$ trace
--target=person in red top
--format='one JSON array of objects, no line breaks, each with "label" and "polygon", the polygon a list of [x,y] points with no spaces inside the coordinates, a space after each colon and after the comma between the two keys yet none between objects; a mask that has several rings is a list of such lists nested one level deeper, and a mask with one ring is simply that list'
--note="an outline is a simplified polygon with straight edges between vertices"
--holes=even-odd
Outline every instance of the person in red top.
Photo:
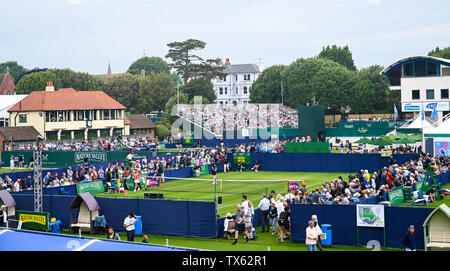
[{"label": "person in red top", "polygon": [[140,171],[138,170],[134,170],[133,172],[134,188],[134,192],[139,191],[140,189],[139,185],[140,181]]}]

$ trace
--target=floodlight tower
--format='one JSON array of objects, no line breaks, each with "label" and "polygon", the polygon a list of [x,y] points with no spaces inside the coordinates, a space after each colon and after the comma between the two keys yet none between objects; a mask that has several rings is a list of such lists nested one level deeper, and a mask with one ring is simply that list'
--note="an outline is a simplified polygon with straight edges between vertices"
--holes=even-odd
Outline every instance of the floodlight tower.
[{"label": "floodlight tower", "polygon": [[42,200],[43,199],[42,192],[42,153],[40,144],[41,136],[38,136],[37,141],[37,150],[33,151],[33,156],[34,174],[33,179],[34,177],[34,211],[37,212],[41,212],[43,211],[43,207]]}]

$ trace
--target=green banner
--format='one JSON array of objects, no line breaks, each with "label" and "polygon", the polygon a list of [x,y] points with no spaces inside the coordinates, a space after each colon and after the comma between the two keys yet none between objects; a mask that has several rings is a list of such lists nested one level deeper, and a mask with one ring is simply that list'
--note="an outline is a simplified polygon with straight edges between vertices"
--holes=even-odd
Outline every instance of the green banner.
[{"label": "green banner", "polygon": [[404,201],[404,196],[403,189],[399,188],[401,189],[398,189],[388,192],[388,199],[391,203],[391,205],[395,205],[402,204]]},{"label": "green banner", "polygon": [[41,212],[21,211],[16,211],[16,220],[22,221],[22,229],[37,230],[44,231],[48,231],[49,229],[49,224],[50,214],[46,212]]},{"label": "green banner", "polygon": [[76,185],[77,187],[77,193],[79,194],[88,192],[92,194],[102,193],[105,192],[104,189],[103,182],[101,181],[92,181],[90,182],[77,183]]},{"label": "green banner", "polygon": [[233,158],[233,164],[236,164],[234,165],[241,163],[244,165],[248,165],[251,164],[251,160],[250,153],[234,153]]}]

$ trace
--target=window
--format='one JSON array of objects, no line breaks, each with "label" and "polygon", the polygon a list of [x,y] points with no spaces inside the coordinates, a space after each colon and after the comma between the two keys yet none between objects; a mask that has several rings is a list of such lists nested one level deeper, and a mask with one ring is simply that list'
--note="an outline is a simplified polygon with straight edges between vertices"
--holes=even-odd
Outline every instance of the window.
[{"label": "window", "polygon": [[243,93],[246,94],[248,94],[247,87],[244,87],[243,89]]},{"label": "window", "polygon": [[238,75],[235,75],[235,79],[237,82],[238,78]]},{"label": "window", "polygon": [[414,63],[416,64],[415,65],[414,69],[415,73],[415,76],[422,77],[426,76],[426,62],[424,61],[418,61]]},{"label": "window", "polygon": [[441,99],[449,99],[449,89],[441,89]]},{"label": "window", "polygon": [[413,67],[413,63],[406,63],[408,64],[404,64],[403,68],[404,76],[413,76],[414,74]]},{"label": "window", "polygon": [[227,93],[227,87],[225,87],[225,96]]},{"label": "window", "polygon": [[444,67],[442,69],[442,76],[450,76],[450,68]]},{"label": "window", "polygon": [[427,100],[431,100],[434,99],[434,91],[433,89],[430,89],[426,90],[426,98]]},{"label": "window", "polygon": [[223,88],[221,88],[223,87],[219,88],[219,94],[222,95],[223,95]]},{"label": "window", "polygon": [[27,121],[27,115],[25,114],[19,114],[19,123],[26,123]]},{"label": "window", "polygon": [[420,90],[412,90],[412,100],[420,100]]},{"label": "window", "polygon": [[437,72],[438,68],[436,63],[428,62],[427,63],[427,76],[435,76],[439,74]]}]

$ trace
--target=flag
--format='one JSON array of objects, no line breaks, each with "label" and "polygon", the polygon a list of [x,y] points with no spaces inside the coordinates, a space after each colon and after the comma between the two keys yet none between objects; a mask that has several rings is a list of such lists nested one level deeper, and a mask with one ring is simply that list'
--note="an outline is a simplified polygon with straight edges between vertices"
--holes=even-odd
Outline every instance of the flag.
[{"label": "flag", "polygon": [[396,120],[398,117],[398,111],[395,104],[394,105],[394,114]]},{"label": "flag", "polygon": [[434,103],[433,106],[433,110],[430,116],[431,119],[435,119],[437,122],[438,118],[437,107],[437,103]]}]

